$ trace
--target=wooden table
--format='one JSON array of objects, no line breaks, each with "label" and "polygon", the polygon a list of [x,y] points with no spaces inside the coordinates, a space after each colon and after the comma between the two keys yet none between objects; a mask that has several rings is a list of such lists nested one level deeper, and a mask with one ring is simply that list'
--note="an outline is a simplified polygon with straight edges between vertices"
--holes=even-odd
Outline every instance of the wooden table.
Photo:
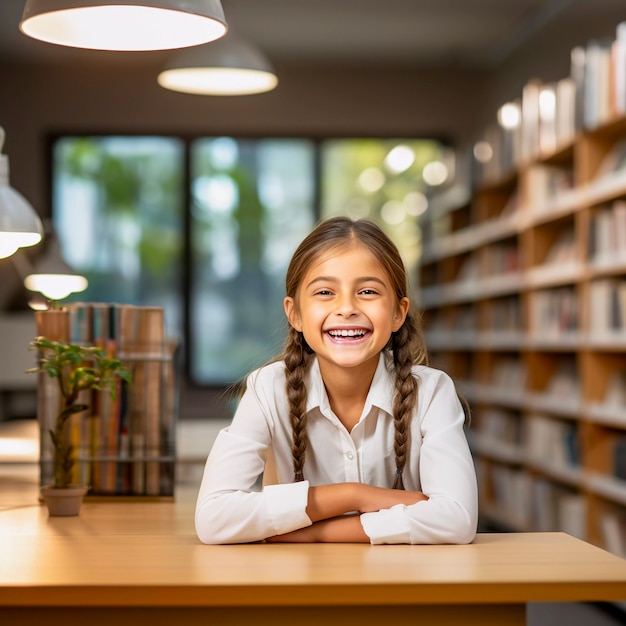
[{"label": "wooden table", "polygon": [[178,490],[176,502],[86,502],[78,518],[51,518],[37,502],[35,485],[13,488],[13,503],[0,476],[0,622],[7,625],[122,626],[223,625],[311,625],[417,624],[421,626],[454,624],[492,626],[525,623],[525,604],[530,601],[601,601],[626,599],[626,561],[562,533],[483,534],[468,546],[376,546],[341,544],[204,546],[196,539],[193,527],[194,488]]}]

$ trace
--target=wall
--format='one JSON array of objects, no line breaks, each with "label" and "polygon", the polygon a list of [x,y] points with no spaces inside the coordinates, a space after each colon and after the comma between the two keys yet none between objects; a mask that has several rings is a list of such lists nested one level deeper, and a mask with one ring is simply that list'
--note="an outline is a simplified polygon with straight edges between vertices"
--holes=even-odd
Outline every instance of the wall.
[{"label": "wall", "polygon": [[278,69],[281,84],[273,93],[246,97],[207,97],[179,94],[162,89],[156,83],[156,69],[150,66],[83,67],[61,66],[27,66],[0,64],[0,121],[7,133],[6,149],[11,161],[11,181],[43,214],[48,211],[46,172],[47,163],[46,138],[48,133],[60,131],[155,133],[203,132],[208,134],[269,135],[273,134],[320,135],[444,135],[453,139],[464,138],[473,128],[481,104],[468,96],[484,88],[484,74],[474,72],[446,72],[364,67],[346,68],[287,67]]}]

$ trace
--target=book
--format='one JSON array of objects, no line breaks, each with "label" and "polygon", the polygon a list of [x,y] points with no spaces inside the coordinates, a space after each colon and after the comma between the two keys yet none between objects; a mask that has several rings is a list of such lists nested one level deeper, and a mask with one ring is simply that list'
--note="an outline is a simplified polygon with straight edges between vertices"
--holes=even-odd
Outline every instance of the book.
[{"label": "book", "polygon": [[626,112],[626,22],[620,22],[616,28],[616,36],[612,48],[612,75],[614,88],[613,89],[613,108],[616,115],[624,115]]},{"label": "book", "polygon": [[555,124],[556,148],[560,148],[572,142],[576,133],[576,83],[571,77],[565,77],[556,82],[556,101]]},{"label": "book", "polygon": [[613,474],[618,480],[626,481],[626,436],[617,436],[612,445],[613,463]]},{"label": "book", "polygon": [[570,78],[574,85],[574,124],[575,132],[581,132],[584,128],[584,119],[585,115],[584,111],[585,97],[585,73],[586,51],[584,46],[575,46],[570,53]]},{"label": "book", "polygon": [[538,141],[540,154],[545,155],[552,154],[556,149],[558,143],[557,136],[557,83],[549,83],[542,86],[539,93],[539,137]]},{"label": "book", "polygon": [[520,151],[521,161],[525,163],[533,160],[539,155],[540,149],[540,95],[542,87],[542,82],[538,79],[531,79],[522,87],[522,126],[521,149]]},{"label": "book", "polygon": [[598,38],[588,41],[586,48],[584,82],[584,126],[588,129],[593,129],[611,118],[611,60],[613,40],[609,38]]},{"label": "book", "polygon": [[622,558],[626,558],[626,519],[623,513],[616,510],[604,512],[600,517],[600,525],[603,544],[606,550]]}]

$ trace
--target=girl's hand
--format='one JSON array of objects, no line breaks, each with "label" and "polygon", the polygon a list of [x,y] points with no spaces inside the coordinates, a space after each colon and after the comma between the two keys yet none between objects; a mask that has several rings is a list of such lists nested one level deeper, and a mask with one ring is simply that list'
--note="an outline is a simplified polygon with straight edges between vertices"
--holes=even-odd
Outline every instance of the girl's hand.
[{"label": "girl's hand", "polygon": [[337,517],[349,513],[357,511],[361,513],[377,511],[390,508],[398,504],[410,505],[429,499],[421,492],[413,492],[379,487],[358,483],[340,483],[309,488],[307,514],[313,522]]},{"label": "girl's hand", "polygon": [[359,503],[358,509],[360,513],[375,512],[384,509],[388,509],[398,504],[409,506],[429,499],[424,493],[419,491],[409,491],[379,487],[363,484],[357,485],[357,495]]},{"label": "girl's hand", "polygon": [[265,542],[272,543],[293,543],[316,542],[343,543],[369,543],[369,538],[364,532],[358,515],[346,515],[317,522],[307,527],[281,535],[267,538]]}]

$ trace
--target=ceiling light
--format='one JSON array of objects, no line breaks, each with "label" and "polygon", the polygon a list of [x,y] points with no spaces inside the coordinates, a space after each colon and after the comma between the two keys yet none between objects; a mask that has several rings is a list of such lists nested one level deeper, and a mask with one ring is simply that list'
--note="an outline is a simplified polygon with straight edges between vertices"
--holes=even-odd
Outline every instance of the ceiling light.
[{"label": "ceiling light", "polygon": [[87,279],[73,270],[62,258],[59,244],[55,235],[51,234],[47,239],[47,247],[42,257],[35,262],[33,271],[24,278],[24,286],[31,291],[38,292],[53,301],[62,300],[72,293],[84,291],[88,285]]},{"label": "ceiling light", "polygon": [[20,25],[20,30],[30,37],[50,43],[73,47],[102,50],[133,51],[171,49],[199,45],[216,39],[226,34],[227,26],[220,0],[116,0],[110,3],[103,0],[27,0]]},{"label": "ceiling light", "polygon": [[43,225],[37,213],[27,200],[9,184],[9,161],[7,156],[2,153],[5,135],[4,131],[0,126],[0,258],[5,258],[12,255],[21,247],[33,246],[41,241],[43,233]]},{"label": "ceiling light", "polygon": [[181,52],[172,58],[163,72],[157,78],[159,85],[170,90],[186,93],[202,95],[247,95],[268,92],[276,87],[278,80],[270,63],[261,51],[251,44],[230,33],[218,41]]}]

